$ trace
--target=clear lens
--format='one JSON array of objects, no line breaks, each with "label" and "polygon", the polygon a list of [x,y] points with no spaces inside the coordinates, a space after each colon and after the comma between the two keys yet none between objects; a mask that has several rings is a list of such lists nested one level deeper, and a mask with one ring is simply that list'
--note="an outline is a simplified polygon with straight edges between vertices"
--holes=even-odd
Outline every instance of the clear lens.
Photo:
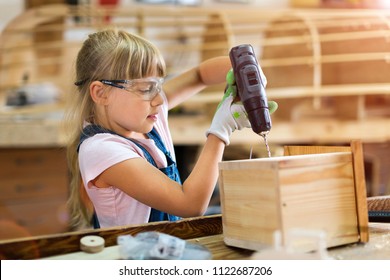
[{"label": "clear lens", "polygon": [[148,78],[146,79],[142,79],[130,80],[126,81],[126,85],[124,85],[124,89],[128,91],[136,93],[143,97],[143,99],[147,100],[151,100],[152,99],[161,91],[162,87],[163,79],[152,78]]},{"label": "clear lens", "polygon": [[141,96],[145,100],[152,100],[162,89],[162,85],[165,79],[161,78],[144,78],[146,79],[123,80],[99,80],[104,84],[122,89],[126,90],[126,91],[134,93]]}]

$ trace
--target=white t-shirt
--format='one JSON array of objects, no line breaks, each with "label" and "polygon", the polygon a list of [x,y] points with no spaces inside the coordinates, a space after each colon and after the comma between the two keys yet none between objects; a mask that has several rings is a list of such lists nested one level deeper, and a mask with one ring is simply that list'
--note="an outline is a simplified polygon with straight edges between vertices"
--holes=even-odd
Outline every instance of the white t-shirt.
[{"label": "white t-shirt", "polygon": [[[93,185],[93,180],[109,167],[125,160],[138,157],[145,157],[142,150],[135,144],[131,141],[120,136],[107,133],[99,133],[87,139],[80,145],[79,152],[79,163],[82,179],[87,192],[94,206],[101,227],[121,226],[133,224],[139,224],[148,222],[151,209],[150,207],[134,199],[119,189],[114,186],[103,188],[99,188]],[[172,157],[175,161],[174,149],[168,125],[168,119],[167,100],[165,94],[161,93],[163,97],[164,101],[158,112],[158,119],[154,126]],[[139,139],[138,141],[146,148],[153,158],[159,168],[167,166],[166,157],[157,147],[152,139]],[[137,187],[136,185],[131,187]]]}]

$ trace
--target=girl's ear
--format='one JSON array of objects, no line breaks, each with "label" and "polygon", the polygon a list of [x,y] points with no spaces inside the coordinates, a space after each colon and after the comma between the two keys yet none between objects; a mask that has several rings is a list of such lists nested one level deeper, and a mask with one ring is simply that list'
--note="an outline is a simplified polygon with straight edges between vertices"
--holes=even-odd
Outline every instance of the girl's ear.
[{"label": "girl's ear", "polygon": [[107,90],[103,83],[102,83],[99,81],[94,81],[91,83],[89,88],[91,97],[96,104],[103,105],[107,105],[108,103],[108,97]]}]

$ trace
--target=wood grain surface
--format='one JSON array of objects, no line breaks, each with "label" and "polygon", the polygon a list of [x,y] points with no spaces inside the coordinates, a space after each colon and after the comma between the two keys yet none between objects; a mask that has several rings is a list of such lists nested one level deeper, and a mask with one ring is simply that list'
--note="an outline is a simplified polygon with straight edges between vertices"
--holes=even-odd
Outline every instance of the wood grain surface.
[{"label": "wood grain surface", "polygon": [[40,236],[18,239],[0,241],[0,259],[36,259],[51,256],[76,252],[80,250],[80,240],[83,236],[90,235],[97,235],[105,238],[105,246],[111,246],[116,245],[117,236],[129,234],[133,235],[141,232],[152,231],[156,231],[172,235],[184,239],[198,238],[222,233],[221,215],[211,215],[213,216],[185,219],[175,222],[159,222],[127,227],[116,227],[105,229],[89,230],[59,234]]},{"label": "wood grain surface", "polygon": [[390,223],[390,195],[386,195],[388,196],[376,196],[367,198],[367,202],[369,221],[374,222],[383,222]]},{"label": "wood grain surface", "polygon": [[[131,234],[154,230],[174,235],[193,243],[202,245],[209,249],[212,254],[212,258],[216,260],[251,259],[254,251],[228,246],[224,243],[222,229],[222,222],[221,215],[215,215],[188,219],[173,223],[171,222],[162,222],[130,227],[116,228],[112,228],[105,230],[93,230],[78,232],[5,241],[0,241],[0,255],[1,259],[38,259],[42,258],[51,259],[101,259],[105,260],[112,259],[117,259],[119,255],[117,251],[116,237],[120,235]],[[339,259],[390,259],[390,224],[386,223],[369,223],[370,242],[366,243],[360,243],[332,248],[327,251],[332,258]],[[95,254],[88,254],[80,251],[79,244],[79,240],[84,236],[89,234],[95,234],[104,237],[106,242],[106,247],[103,252]]]},{"label": "wood grain surface", "polygon": [[390,195],[386,195],[388,196],[381,196],[371,197],[367,198],[367,202],[369,211],[388,211],[390,216]]}]

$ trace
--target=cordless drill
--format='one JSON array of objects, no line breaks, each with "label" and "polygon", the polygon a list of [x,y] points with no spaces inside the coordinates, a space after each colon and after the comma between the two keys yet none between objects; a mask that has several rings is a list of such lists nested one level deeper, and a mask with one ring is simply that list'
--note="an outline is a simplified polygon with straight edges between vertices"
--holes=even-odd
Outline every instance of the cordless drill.
[{"label": "cordless drill", "polygon": [[238,96],[243,104],[248,116],[253,131],[257,134],[264,136],[270,131],[272,125],[269,111],[267,98],[265,90],[265,85],[260,74],[260,69],[252,46],[248,44],[242,44],[232,48],[229,55],[233,69],[237,90]]}]

